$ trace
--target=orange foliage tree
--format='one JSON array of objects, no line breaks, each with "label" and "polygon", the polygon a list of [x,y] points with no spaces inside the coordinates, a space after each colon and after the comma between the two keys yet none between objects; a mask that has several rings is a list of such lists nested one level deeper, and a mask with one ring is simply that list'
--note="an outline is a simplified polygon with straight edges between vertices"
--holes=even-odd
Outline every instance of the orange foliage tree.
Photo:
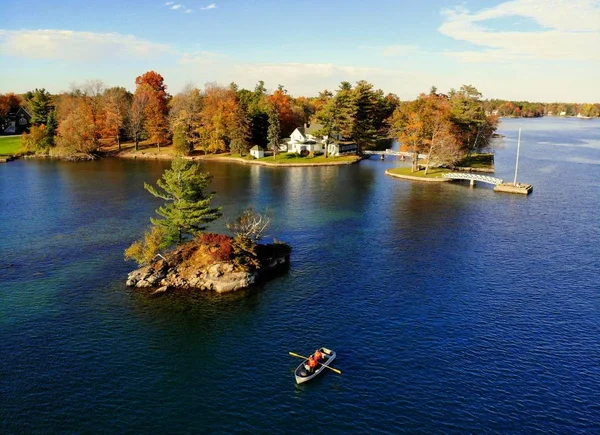
[{"label": "orange foliage tree", "polygon": [[235,113],[238,102],[235,90],[231,87],[226,88],[213,83],[207,83],[205,87],[203,98],[203,105],[201,113],[201,121],[202,125],[200,129],[202,141],[202,146],[205,152],[217,152],[226,150],[231,138],[231,126],[235,124]]},{"label": "orange foliage tree", "polygon": [[287,91],[280,85],[276,91],[270,96],[268,98],[272,106],[278,114],[280,126],[280,132],[282,137],[289,136],[298,125],[292,109],[291,98],[287,93]]},{"label": "orange foliage tree", "polygon": [[21,107],[22,103],[20,97],[13,93],[8,93],[0,96],[0,127],[3,131],[5,127],[4,123],[8,114],[11,110],[15,110]]},{"label": "orange foliage tree", "polygon": [[145,106],[144,121],[144,126],[148,135],[149,140],[156,143],[160,152],[160,144],[166,142],[168,138],[168,123],[167,119],[168,111],[168,104],[170,97],[166,90],[167,86],[164,83],[164,78],[158,73],[154,71],[149,71],[137,77],[135,81],[136,85],[136,94],[140,88],[144,87],[150,98]]},{"label": "orange foliage tree", "polygon": [[119,151],[121,150],[120,132],[124,128],[127,112],[132,100],[132,95],[125,88],[119,87],[114,87],[106,90],[103,96],[104,100],[104,106],[105,114],[103,136],[114,137],[117,143]]}]

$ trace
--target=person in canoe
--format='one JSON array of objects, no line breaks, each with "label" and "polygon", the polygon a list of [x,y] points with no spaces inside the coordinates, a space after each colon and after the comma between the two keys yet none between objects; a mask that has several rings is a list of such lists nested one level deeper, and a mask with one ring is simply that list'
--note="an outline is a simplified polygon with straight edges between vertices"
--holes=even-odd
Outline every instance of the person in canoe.
[{"label": "person in canoe", "polygon": [[323,354],[318,349],[314,352],[313,356],[316,361],[319,362],[319,361],[323,356]]}]

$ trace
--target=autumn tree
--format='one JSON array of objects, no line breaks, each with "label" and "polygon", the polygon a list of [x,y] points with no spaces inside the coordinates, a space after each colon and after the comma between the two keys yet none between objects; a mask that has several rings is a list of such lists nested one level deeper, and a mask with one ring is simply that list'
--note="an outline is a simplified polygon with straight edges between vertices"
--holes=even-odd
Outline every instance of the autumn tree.
[{"label": "autumn tree", "polygon": [[106,90],[103,94],[105,115],[103,135],[107,137],[115,137],[119,152],[121,149],[121,134],[126,125],[128,112],[132,102],[133,97],[131,93],[122,87],[113,87]]},{"label": "autumn tree", "polygon": [[234,124],[233,119],[237,103],[237,96],[235,90],[231,87],[225,87],[212,83],[207,83],[205,87],[203,98],[203,105],[201,113],[201,127],[200,129],[203,147],[205,152],[214,152],[225,151],[230,141],[230,127]]},{"label": "autumn tree", "polygon": [[99,141],[104,125],[104,102],[103,97],[105,86],[101,80],[88,80],[82,87],[82,98],[84,102],[88,107],[88,112],[93,132],[94,147],[98,149],[100,145]]},{"label": "autumn tree", "polygon": [[168,124],[167,120],[168,108],[168,104],[170,97],[166,90],[167,86],[164,83],[164,79],[160,74],[153,71],[149,71],[137,77],[135,81],[136,85],[136,93],[138,88],[144,88],[143,92],[147,93],[149,98],[145,105],[144,122],[144,126],[149,140],[157,144],[158,149],[160,152],[160,144],[165,142],[168,137]]},{"label": "autumn tree", "polygon": [[172,98],[169,104],[169,123],[175,149],[182,154],[187,155],[191,153],[195,147],[200,145],[200,141],[202,98],[200,91],[196,88],[191,86],[187,86],[184,90]]},{"label": "autumn tree", "polygon": [[134,141],[134,146],[136,151],[139,150],[139,142],[146,133],[145,129],[147,108],[152,98],[152,89],[147,85],[144,84],[137,87],[128,113],[126,126],[130,136]]},{"label": "autumn tree", "polygon": [[456,137],[454,124],[452,123],[450,103],[446,95],[438,94],[432,91],[429,95],[421,95],[419,98],[423,101],[421,113],[425,121],[426,136],[425,145],[428,145],[425,170],[425,176],[428,173],[431,163],[434,162],[439,166],[453,165],[462,156],[459,144]]},{"label": "autumn tree", "polygon": [[31,126],[29,133],[24,133],[21,139],[21,143],[19,151],[26,154],[42,154],[47,155],[52,145],[46,132],[45,124],[41,124],[40,126]]},{"label": "autumn tree", "polygon": [[56,153],[64,157],[69,157],[75,154],[83,154],[89,157],[93,156],[99,148],[97,125],[94,122],[92,110],[92,106],[86,98],[77,98],[72,101],[71,109],[63,120],[62,119],[58,127],[56,143],[57,147]]},{"label": "autumn tree", "polygon": [[418,100],[402,103],[395,111],[392,119],[392,123],[394,130],[397,134],[398,139],[401,144],[401,150],[411,152],[412,172],[418,171],[418,155],[426,150],[426,145],[427,133],[425,127],[425,121],[422,108],[422,101]]},{"label": "autumn tree", "polygon": [[281,133],[281,136],[289,136],[298,125],[292,109],[291,98],[287,93],[283,86],[280,84],[278,88],[268,99],[271,105],[278,114]]},{"label": "autumn tree", "polygon": [[310,124],[311,118],[315,113],[315,106],[312,100],[306,97],[299,97],[297,98],[292,98],[291,107],[294,119],[294,127],[301,126],[305,124]]},{"label": "autumn tree", "polygon": [[16,111],[21,105],[21,98],[13,93],[8,93],[0,96],[0,134],[7,127],[6,123],[7,115],[12,111]]}]

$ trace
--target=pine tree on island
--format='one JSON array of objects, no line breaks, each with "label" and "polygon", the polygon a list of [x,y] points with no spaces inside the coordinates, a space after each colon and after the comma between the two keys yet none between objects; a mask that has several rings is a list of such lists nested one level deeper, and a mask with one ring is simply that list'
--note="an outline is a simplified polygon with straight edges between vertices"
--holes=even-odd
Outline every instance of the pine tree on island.
[{"label": "pine tree on island", "polygon": [[199,172],[198,164],[196,164],[179,156],[173,160],[171,169],[165,171],[161,179],[157,181],[157,188],[145,182],[144,187],[154,196],[166,200],[165,204],[157,209],[156,213],[164,218],[151,218],[151,222],[164,230],[166,238],[166,245],[170,246],[182,243],[187,236],[193,236],[206,229],[206,225],[218,218],[222,215],[220,207],[211,207],[210,204],[214,196],[214,192],[210,193],[205,192],[211,180],[210,174]]}]

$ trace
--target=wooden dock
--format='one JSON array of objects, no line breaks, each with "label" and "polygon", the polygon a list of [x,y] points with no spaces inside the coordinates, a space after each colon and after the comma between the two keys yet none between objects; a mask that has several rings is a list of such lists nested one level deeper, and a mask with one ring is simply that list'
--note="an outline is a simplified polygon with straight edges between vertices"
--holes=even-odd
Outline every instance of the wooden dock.
[{"label": "wooden dock", "polygon": [[512,183],[502,183],[494,186],[494,191],[498,192],[518,194],[529,195],[533,190],[533,186],[530,184],[517,183],[516,185]]}]

